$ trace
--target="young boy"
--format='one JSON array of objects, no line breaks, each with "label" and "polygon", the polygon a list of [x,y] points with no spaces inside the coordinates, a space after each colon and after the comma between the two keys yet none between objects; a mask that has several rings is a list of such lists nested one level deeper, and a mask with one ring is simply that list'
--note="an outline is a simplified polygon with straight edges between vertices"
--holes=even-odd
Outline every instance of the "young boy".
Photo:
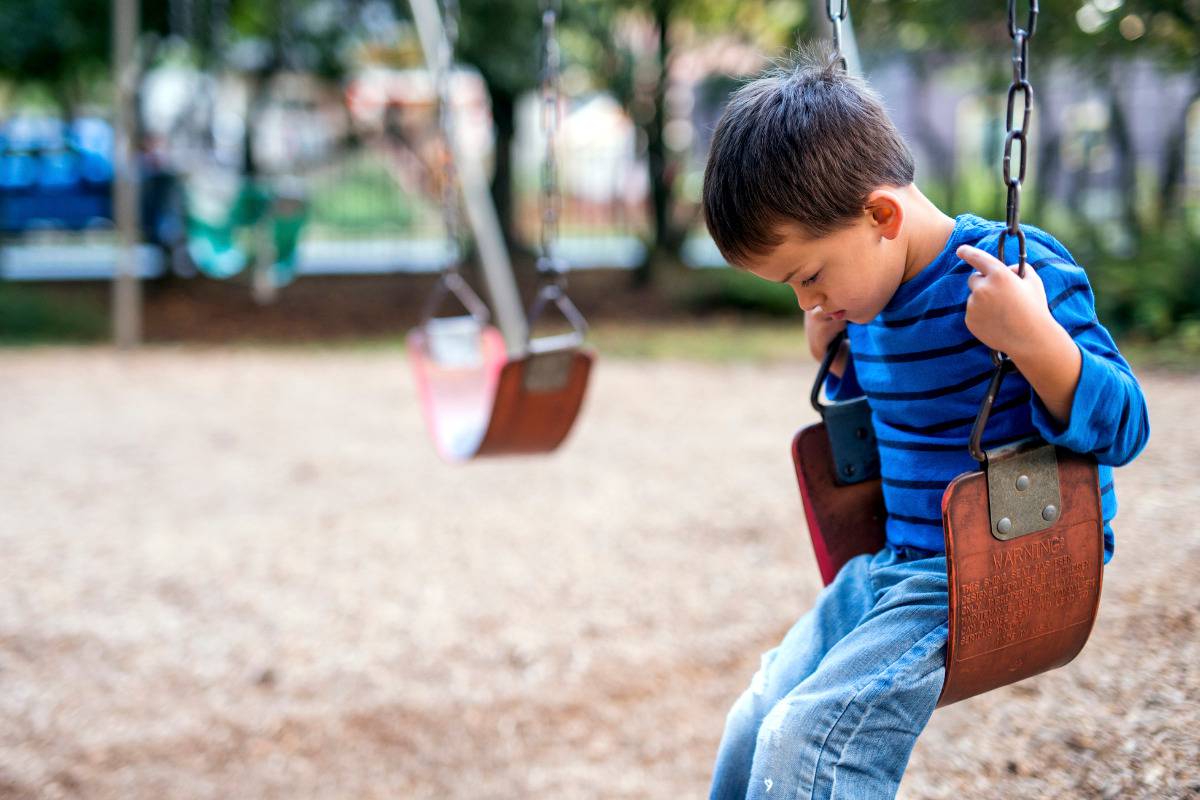
[{"label": "young boy", "polygon": [[[1107,331],[1097,322],[1088,278],[1062,245],[1044,231],[1026,226],[1028,261],[1024,279],[994,256],[1004,223],[944,214],[915,187],[912,157],[872,91],[820,54],[771,73],[736,92],[715,131],[704,180],[703,207],[712,237],[730,264],[793,289],[803,310],[810,349],[818,360],[838,332],[848,327],[848,343],[837,356],[827,390],[834,399],[868,395],[872,409],[888,515],[886,549],[850,560],[778,646],[763,656],[761,667],[728,715],[713,777],[712,798],[894,798],[914,744],[935,708],[943,684],[948,631],[947,582],[940,503],[945,486],[958,474],[978,468],[966,448],[970,430],[993,369],[989,348],[1009,354],[1019,371],[1006,376],[985,433],[985,448],[1033,435],[1099,460],[1106,564],[1114,551],[1110,522],[1117,510],[1111,468],[1130,462],[1144,446],[1149,432],[1144,395]],[[1008,236],[1005,262],[1016,264],[1016,238]]]}]

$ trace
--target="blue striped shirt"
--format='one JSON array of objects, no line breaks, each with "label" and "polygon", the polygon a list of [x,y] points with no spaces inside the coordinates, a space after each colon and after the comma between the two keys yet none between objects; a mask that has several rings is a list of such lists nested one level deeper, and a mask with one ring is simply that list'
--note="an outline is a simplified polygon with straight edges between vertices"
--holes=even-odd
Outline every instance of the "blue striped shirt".
[{"label": "blue striped shirt", "polygon": [[[942,252],[916,276],[901,285],[884,310],[870,324],[848,324],[851,355],[842,380],[831,376],[826,389],[833,400],[867,394],[879,445],[882,483],[888,513],[887,538],[889,546],[944,552],[940,501],[947,484],[960,473],[979,469],[966,448],[971,428],[993,370],[989,349],[972,335],[963,322],[972,268],[954,254],[959,245],[970,244],[995,254],[1003,224],[968,214],[957,217],[954,231]],[[1096,319],[1093,294],[1085,273],[1059,241],[1035,227],[1025,226],[1028,260],[1043,281],[1051,313],[1073,338],[1082,353],[1082,368],[1067,427],[1055,421],[1018,371],[1010,372],[1003,382],[983,437],[987,448],[1036,434],[1057,445],[1098,458],[1104,520],[1105,564],[1111,559],[1114,544],[1111,522],[1118,509],[1111,468],[1131,461],[1144,447],[1150,431],[1142,390],[1108,332]],[[1006,244],[1006,263],[1015,263],[1017,242],[1010,236]]]}]

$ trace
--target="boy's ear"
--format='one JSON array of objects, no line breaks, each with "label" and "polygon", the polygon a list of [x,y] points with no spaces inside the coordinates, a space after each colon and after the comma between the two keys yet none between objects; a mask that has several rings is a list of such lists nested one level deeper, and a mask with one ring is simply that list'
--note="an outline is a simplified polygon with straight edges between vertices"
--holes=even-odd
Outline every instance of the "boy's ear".
[{"label": "boy's ear", "polygon": [[887,239],[894,239],[899,235],[904,219],[904,208],[897,194],[885,189],[877,189],[868,195],[864,208],[870,219],[880,235]]}]

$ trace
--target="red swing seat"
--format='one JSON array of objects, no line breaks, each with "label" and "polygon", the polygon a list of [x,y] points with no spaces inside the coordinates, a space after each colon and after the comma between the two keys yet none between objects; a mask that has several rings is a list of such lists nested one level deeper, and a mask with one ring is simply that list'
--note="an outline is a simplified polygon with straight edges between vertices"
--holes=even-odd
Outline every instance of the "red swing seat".
[{"label": "red swing seat", "polygon": [[[1084,647],[1097,615],[1102,582],[1103,520],[1096,460],[1033,440],[1026,440],[987,452],[984,470],[962,473],[947,486],[941,503],[947,568],[949,631],[945,682],[937,705],[941,707],[1069,663]],[[827,423],[839,424],[837,412],[850,404],[821,405],[818,394],[842,337],[836,338],[823,362],[812,393],[812,402],[826,421],[801,429],[793,438],[792,455],[809,533],[824,585],[830,584],[842,566],[855,556],[877,552],[885,546],[886,509],[879,477],[846,484],[835,472],[837,460]],[[1005,369],[997,369],[971,439],[975,452]]]},{"label": "red swing seat", "polygon": [[509,360],[500,330],[468,316],[431,319],[408,334],[407,344],[426,423],[439,453],[448,461],[462,461],[484,456],[545,453],[555,450],[567,436],[580,410],[594,358],[592,353],[557,337],[532,341],[526,356]]}]

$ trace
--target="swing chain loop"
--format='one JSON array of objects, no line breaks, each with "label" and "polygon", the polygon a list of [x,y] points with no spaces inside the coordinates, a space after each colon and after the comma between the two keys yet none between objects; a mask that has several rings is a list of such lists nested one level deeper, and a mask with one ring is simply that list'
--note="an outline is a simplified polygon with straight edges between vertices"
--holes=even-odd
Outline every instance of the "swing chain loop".
[{"label": "swing chain loop", "polygon": [[1006,374],[1014,368],[1013,361],[1002,354],[992,351],[992,359],[996,366],[973,425],[969,441],[969,451],[973,458],[981,464],[985,464],[987,459],[982,444],[983,434],[1002,382]]},{"label": "swing chain loop", "polygon": [[558,0],[542,0],[542,46],[541,83],[542,109],[541,118],[545,149],[542,165],[541,200],[540,256],[537,261],[537,269],[543,280],[565,290],[565,265],[557,252],[559,229],[562,212],[562,199],[556,158],[561,108],[561,54],[556,33],[559,4]]},{"label": "swing chain loop", "polygon": [[826,0],[826,14],[832,28],[832,43],[835,59],[844,72],[848,69],[847,62],[842,50],[843,33],[841,24],[847,19],[849,12],[848,0]]},{"label": "swing chain loop", "polygon": [[825,407],[820,400],[820,395],[831,369],[832,364],[847,338],[847,333],[844,329],[836,334],[827,347],[826,352],[819,367],[810,395],[810,402],[812,406],[824,420]]},{"label": "swing chain loop", "polygon": [[1014,84],[1027,79],[1028,50],[1029,34],[1024,30],[1018,30],[1013,39],[1012,70]]},{"label": "swing chain loop", "polygon": [[1018,33],[1022,31],[1029,37],[1033,36],[1035,32],[1039,8],[1038,0],[1029,0],[1029,8],[1025,27],[1022,29],[1017,27],[1017,4],[1016,0],[1008,0],[1007,6],[1009,35],[1015,39]]}]

